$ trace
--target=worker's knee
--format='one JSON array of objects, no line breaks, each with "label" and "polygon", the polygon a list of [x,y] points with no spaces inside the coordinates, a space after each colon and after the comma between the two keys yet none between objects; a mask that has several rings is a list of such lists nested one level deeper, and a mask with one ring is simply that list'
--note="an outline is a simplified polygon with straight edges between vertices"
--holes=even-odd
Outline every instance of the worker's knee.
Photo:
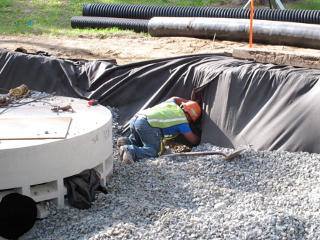
[{"label": "worker's knee", "polygon": [[159,149],[153,147],[147,146],[140,147],[133,145],[126,145],[126,149],[130,152],[135,162],[136,161],[139,159],[141,159],[151,157],[155,157],[159,156],[158,153],[159,153]]}]

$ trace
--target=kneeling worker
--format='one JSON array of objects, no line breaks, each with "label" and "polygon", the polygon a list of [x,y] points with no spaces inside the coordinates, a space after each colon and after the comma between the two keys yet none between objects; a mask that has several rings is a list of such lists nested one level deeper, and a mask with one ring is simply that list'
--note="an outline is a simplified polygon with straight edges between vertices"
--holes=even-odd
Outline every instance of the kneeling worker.
[{"label": "kneeling worker", "polygon": [[199,144],[200,138],[194,133],[193,133],[189,124],[191,121],[195,121],[201,116],[201,108],[197,102],[178,97],[172,97],[166,101],[147,109],[138,112],[130,121],[130,131],[131,133],[129,137],[120,137],[117,142],[118,147],[120,147],[119,152],[122,164],[130,164],[142,158],[160,156],[163,151],[163,139],[170,139],[182,134],[188,142],[189,142],[193,145]]}]

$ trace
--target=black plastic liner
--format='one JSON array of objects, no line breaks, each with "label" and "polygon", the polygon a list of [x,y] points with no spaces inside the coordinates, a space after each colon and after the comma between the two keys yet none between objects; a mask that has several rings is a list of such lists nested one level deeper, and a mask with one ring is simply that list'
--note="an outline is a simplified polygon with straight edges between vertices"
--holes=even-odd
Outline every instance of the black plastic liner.
[{"label": "black plastic liner", "polygon": [[79,16],[75,16],[71,18],[71,27],[74,28],[109,28],[116,27],[123,30],[132,30],[139,33],[140,32],[148,32],[148,24],[149,20],[139,19],[131,19],[117,18],[97,17]]},{"label": "black plastic liner", "polygon": [[89,99],[98,99],[101,104],[119,108],[119,123],[124,124],[137,112],[141,109],[150,107],[174,95],[187,98],[195,97],[201,104],[203,111],[201,121],[202,129],[201,142],[213,144],[224,147],[237,147],[245,145],[249,145],[258,150],[273,150],[300,151],[320,153],[320,130],[319,126],[320,118],[320,70],[264,64],[243,60],[239,60],[223,55],[205,54],[184,56],[140,62],[118,66],[110,61],[74,61],[7,51],[2,50],[0,54],[0,88],[10,89],[25,83],[30,89],[51,93],[55,92],[59,95]]},{"label": "black plastic liner", "polygon": [[[145,19],[150,19],[157,16],[180,17],[205,17],[228,18],[243,18],[247,19],[250,18],[250,9],[234,8],[220,8],[198,7],[159,6],[139,5],[117,4],[96,4],[85,4],[82,11],[83,16],[90,16],[111,17],[122,18]],[[283,21],[298,22],[305,23],[320,24],[320,10],[289,10],[267,9],[254,9],[254,18],[264,20]]]}]

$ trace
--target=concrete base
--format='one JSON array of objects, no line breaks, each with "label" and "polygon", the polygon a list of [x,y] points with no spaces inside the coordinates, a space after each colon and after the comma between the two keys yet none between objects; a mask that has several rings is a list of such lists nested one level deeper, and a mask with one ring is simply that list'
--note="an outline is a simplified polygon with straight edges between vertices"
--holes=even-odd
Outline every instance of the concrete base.
[{"label": "concrete base", "polygon": [[[105,184],[107,179],[112,173],[113,168],[112,145],[112,117],[111,113],[108,109],[101,105],[91,106],[84,100],[61,97],[52,97],[43,101],[35,102],[18,107],[9,109],[4,113],[0,115],[0,119],[11,118],[22,120],[26,118],[40,119],[44,119],[52,117],[68,117],[72,118],[69,128],[66,133],[66,137],[58,139],[44,139],[42,134],[40,139],[22,139],[0,140],[0,199],[9,193],[16,192],[29,196],[37,202],[52,200],[60,207],[64,207],[64,198],[66,191],[63,181],[64,178],[75,175],[86,169],[95,169],[99,172]],[[52,105],[59,106],[71,105],[74,111],[60,111],[56,112],[52,111]],[[10,129],[8,129],[8,135],[10,135]],[[51,131],[49,128],[46,133]]]},{"label": "concrete base", "polygon": [[280,65],[285,65],[315,69],[320,69],[320,50],[318,54],[307,53],[305,50],[303,53],[299,52],[277,51],[273,51],[261,49],[253,48],[238,48],[233,50],[232,56],[235,58],[253,60],[257,62],[264,63],[270,63]]}]

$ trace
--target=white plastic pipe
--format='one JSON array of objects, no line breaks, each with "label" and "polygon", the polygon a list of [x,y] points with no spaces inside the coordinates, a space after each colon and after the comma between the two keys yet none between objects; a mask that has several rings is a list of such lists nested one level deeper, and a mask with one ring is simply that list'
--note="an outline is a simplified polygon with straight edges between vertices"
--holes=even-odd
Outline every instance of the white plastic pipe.
[{"label": "white plastic pipe", "polygon": [[[181,17],[154,17],[149,22],[148,27],[148,31],[150,35],[155,37],[172,36],[197,37],[200,38],[214,38],[214,35],[217,39],[237,41],[249,41],[250,19],[218,18],[203,18],[199,17],[195,18]],[[253,20],[253,42],[266,43],[281,45],[288,45],[311,48],[320,49],[320,25],[300,23],[273,21],[261,20]]]}]

